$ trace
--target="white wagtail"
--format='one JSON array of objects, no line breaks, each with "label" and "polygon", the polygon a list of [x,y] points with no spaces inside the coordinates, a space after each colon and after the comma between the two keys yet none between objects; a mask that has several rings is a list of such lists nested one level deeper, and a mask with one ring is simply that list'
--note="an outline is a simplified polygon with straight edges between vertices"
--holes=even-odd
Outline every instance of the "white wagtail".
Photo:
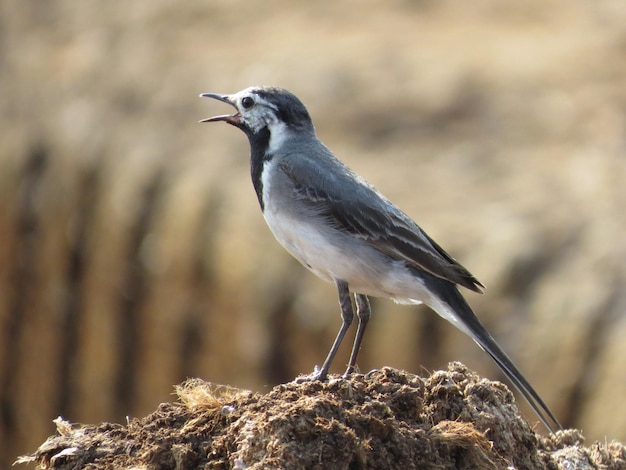
[{"label": "white wagtail", "polygon": [[251,149],[251,174],[254,187],[267,224],[282,246],[307,268],[321,278],[336,284],[341,309],[342,325],[323,365],[310,377],[325,381],[332,361],[355,315],[350,290],[354,293],[359,321],[346,376],[355,370],[357,355],[371,312],[368,296],[386,297],[400,303],[427,305],[473,339],[481,348],[487,352],[528,401],[541,420],[550,431],[561,428],[556,418],[530,384],[482,325],[458,290],[457,284],[479,293],[483,286],[474,276],[447,253],[410,218],[362,178],[337,159],[317,137],[310,115],[301,101],[291,93],[278,87],[251,87],[231,95],[207,93],[199,95],[228,103],[237,109],[235,113],[205,119],[200,122],[224,121],[242,130],[248,137]]}]

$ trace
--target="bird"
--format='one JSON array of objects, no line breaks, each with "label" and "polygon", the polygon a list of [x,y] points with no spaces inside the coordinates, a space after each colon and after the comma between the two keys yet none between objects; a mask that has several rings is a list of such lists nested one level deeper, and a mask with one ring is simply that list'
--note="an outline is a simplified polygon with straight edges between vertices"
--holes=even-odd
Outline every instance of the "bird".
[{"label": "bird", "polygon": [[555,416],[528,381],[481,323],[460,292],[458,286],[482,294],[484,285],[440,246],[407,215],[373,186],[338,159],[319,139],[308,110],[299,98],[283,88],[271,86],[252,86],[233,94],[203,93],[199,97],[215,99],[235,107],[235,113],[211,117],[198,122],[225,122],[243,131],[250,144],[250,169],[253,186],[266,223],[278,242],[306,268],[322,279],[335,284],[338,294],[342,324],[323,364],[312,373],[309,380],[327,380],[331,364],[344,337],[354,320],[355,306],[358,323],[345,377],[355,372],[359,350],[371,313],[369,297],[381,297],[405,304],[425,304],[475,341],[494,361],[527,401],[547,429],[553,433],[562,427]]}]

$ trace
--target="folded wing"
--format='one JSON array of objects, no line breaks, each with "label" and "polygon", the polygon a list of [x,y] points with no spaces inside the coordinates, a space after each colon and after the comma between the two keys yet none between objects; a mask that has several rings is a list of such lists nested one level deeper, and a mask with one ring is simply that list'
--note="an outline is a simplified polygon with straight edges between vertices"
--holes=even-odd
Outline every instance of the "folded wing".
[{"label": "folded wing", "polygon": [[[285,175],[292,181],[294,190],[293,196],[313,208],[319,214],[325,217],[335,228],[365,241],[383,253],[414,268],[423,270],[476,292],[482,292],[483,285],[466,269],[453,258],[404,213],[375,189],[355,174],[339,161],[333,158],[331,162],[335,170],[329,172],[325,161],[326,171],[322,170],[319,163],[301,154],[297,154],[281,161],[281,168]],[[310,178],[311,173],[317,173],[317,178]],[[319,182],[316,186],[311,186],[311,181]]]}]

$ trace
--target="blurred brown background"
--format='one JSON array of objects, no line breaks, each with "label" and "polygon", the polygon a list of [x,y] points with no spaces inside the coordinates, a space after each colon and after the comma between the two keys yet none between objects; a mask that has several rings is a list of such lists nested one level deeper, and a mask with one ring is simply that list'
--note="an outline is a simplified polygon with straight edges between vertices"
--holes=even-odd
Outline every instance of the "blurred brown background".
[{"label": "blurred brown background", "polygon": [[[620,0],[577,1],[555,0],[447,2],[422,1],[360,2],[224,1],[183,3],[166,0],[97,3],[23,0],[0,3],[0,467],[35,447],[54,430],[51,420],[60,414],[74,422],[124,421],[126,416],[141,416],[172,397],[173,385],[190,376],[261,391],[321,364],[340,322],[334,287],[318,280],[290,259],[266,229],[249,179],[247,139],[227,125],[197,124],[199,119],[229,111],[222,104],[197,98],[199,92],[234,92],[255,83],[288,87],[308,105],[321,139],[345,161],[397,203],[488,287],[485,296],[467,295],[480,317],[566,426],[580,427],[589,439],[626,440],[626,236],[626,4]],[[484,352],[432,312],[378,300],[360,359],[361,370],[390,365],[420,374],[458,359],[488,377],[503,378]],[[335,362],[335,373],[343,370],[348,344]]]}]

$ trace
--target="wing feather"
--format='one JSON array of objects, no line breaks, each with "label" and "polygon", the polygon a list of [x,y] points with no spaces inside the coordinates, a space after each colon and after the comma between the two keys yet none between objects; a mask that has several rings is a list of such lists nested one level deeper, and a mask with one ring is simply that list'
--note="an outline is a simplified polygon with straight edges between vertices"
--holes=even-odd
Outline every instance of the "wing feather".
[{"label": "wing feather", "polygon": [[431,238],[409,217],[370,185],[331,155],[324,162],[324,168],[317,162],[300,153],[281,160],[280,168],[293,184],[293,197],[308,205],[337,229],[363,240],[378,250],[395,259],[401,260],[414,269],[426,271],[436,276],[458,284],[476,292],[482,292],[483,285],[466,269],[453,258]]}]

